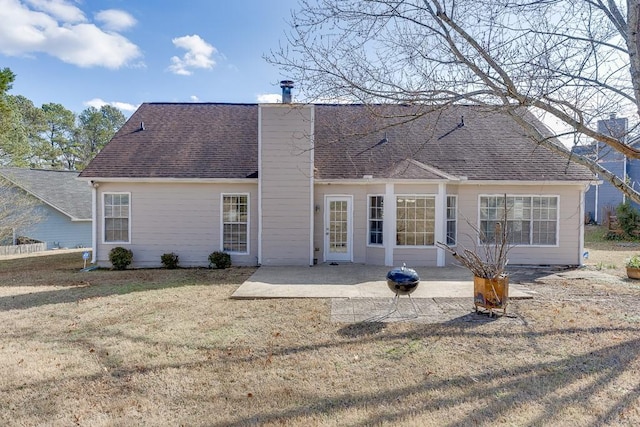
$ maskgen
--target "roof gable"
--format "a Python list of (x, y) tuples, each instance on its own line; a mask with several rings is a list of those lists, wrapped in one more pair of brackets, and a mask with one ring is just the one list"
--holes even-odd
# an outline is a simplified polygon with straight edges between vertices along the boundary
[(82, 177), (143, 178), (246, 178), (257, 172), (258, 106), (241, 104), (173, 103), (144, 103), (132, 116), (81, 174)]
[(85, 182), (77, 180), (78, 172), (71, 171), (29, 169), (6, 167), (0, 169), (0, 176), (12, 183), (73, 220), (91, 220), (91, 189)]

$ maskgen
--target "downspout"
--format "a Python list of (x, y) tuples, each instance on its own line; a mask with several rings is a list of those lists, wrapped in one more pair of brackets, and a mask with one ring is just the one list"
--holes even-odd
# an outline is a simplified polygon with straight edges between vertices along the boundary
[(94, 264), (97, 262), (97, 233), (98, 229), (97, 212), (98, 207), (97, 204), (97, 189), (99, 184), (89, 181), (89, 185), (91, 185), (92, 189), (92, 256), (91, 263)]
[(262, 261), (262, 229), (263, 225), (262, 206), (262, 181), (263, 177), (262, 164), (262, 106), (258, 105), (258, 110), (258, 246), (257, 265), (261, 267)]

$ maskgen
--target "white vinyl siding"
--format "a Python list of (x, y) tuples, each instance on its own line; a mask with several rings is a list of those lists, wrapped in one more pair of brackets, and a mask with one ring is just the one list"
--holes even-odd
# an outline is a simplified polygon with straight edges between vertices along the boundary
[(226, 252), (244, 254), (248, 253), (249, 207), (249, 196), (246, 194), (222, 194), (222, 250)]
[(368, 197), (369, 204), (368, 209), (368, 245), (383, 245), (383, 216), (384, 196), (378, 195)]
[(104, 243), (130, 243), (130, 193), (104, 193), (104, 206), (103, 210), (104, 226)]
[(430, 246), (434, 245), (435, 233), (435, 197), (422, 195), (404, 195), (396, 197), (396, 244), (399, 246)]
[(516, 245), (557, 245), (558, 215), (558, 196), (522, 196), (480, 196), (480, 219), (481, 243), (491, 243), (495, 241), (496, 230), (499, 223), (505, 219), (505, 199), (506, 205), (507, 235), (510, 243)]
[(271, 104), (259, 106), (259, 197), (256, 211), (260, 219), (258, 239), (259, 240), (258, 261), (261, 265), (269, 266), (280, 265), (312, 265), (314, 256), (313, 225), (315, 219), (321, 222), (321, 217), (314, 218), (313, 187), (313, 129), (314, 107), (294, 104)]

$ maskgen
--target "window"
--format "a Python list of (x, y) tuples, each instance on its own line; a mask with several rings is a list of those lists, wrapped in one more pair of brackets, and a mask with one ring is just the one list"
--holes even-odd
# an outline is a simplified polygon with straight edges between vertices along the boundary
[(400, 246), (422, 246), (434, 244), (435, 226), (435, 196), (398, 196), (396, 207), (396, 244)]
[(480, 230), (482, 234), (481, 243), (491, 243), (495, 242), (497, 224), (504, 220), (506, 207), (507, 235), (510, 243), (522, 245), (555, 245), (557, 241), (558, 198), (553, 196), (498, 196), (481, 196), (480, 201)]
[(457, 240), (457, 196), (447, 196), (446, 224), (446, 245), (455, 245)]
[(248, 253), (248, 195), (223, 195), (222, 211), (223, 231), (223, 251), (241, 253)]
[(383, 208), (384, 196), (369, 196), (369, 215), (368, 219), (369, 227), (369, 234), (368, 243), (371, 245), (383, 245)]
[(129, 242), (130, 218), (130, 194), (126, 193), (104, 193), (104, 242), (120, 242), (125, 243)]
[(532, 217), (533, 224), (532, 231), (532, 244), (539, 245), (556, 245), (558, 201), (557, 197), (534, 197), (532, 205), (533, 212)]

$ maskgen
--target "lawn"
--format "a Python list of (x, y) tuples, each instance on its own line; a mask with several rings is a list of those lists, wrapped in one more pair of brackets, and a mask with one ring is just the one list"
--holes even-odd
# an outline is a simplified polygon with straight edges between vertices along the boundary
[(78, 272), (83, 263), (79, 254), (0, 261), (0, 425), (107, 426), (153, 425), (224, 426), (265, 425), (406, 425), (410, 426), (525, 425), (640, 425), (640, 284), (602, 271), (595, 264), (572, 278), (555, 275), (527, 285), (536, 292), (534, 300), (511, 301), (508, 316), (492, 319), (480, 316), (473, 322), (467, 316), (441, 323), (421, 324), (408, 322), (347, 324), (332, 323), (330, 299), (230, 300), (229, 296), (254, 269), (236, 268), (221, 271), (201, 269)]

